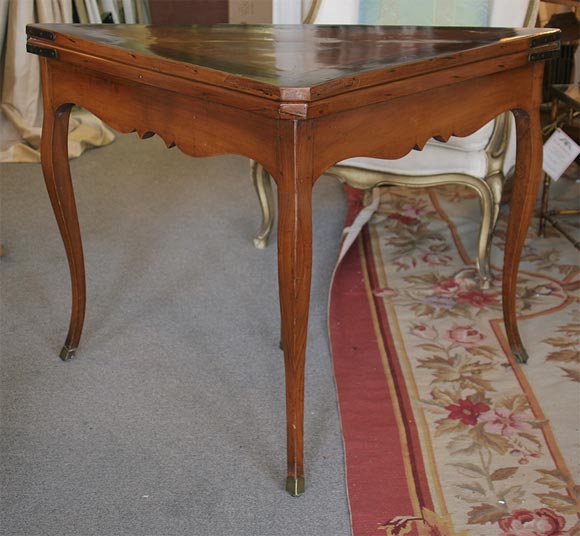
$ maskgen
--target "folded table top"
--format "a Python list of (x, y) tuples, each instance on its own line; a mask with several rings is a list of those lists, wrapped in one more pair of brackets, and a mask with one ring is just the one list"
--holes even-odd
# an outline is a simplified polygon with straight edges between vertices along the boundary
[(377, 26), (259, 25), (233, 25), (225, 24), (202, 26), (32, 24), (27, 27), (28, 50), (44, 56), (43, 50), (49, 50), (53, 57), (58, 57), (58, 52), (95, 57), (256, 95), (279, 101), (309, 102), (354, 90), (481, 61), (515, 55), (521, 56), (522, 63), (546, 59), (559, 49), (559, 30), (541, 29)]

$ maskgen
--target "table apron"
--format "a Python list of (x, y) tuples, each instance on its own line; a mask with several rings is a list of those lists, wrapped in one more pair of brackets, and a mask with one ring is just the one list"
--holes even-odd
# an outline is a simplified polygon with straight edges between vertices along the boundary
[(322, 172), (339, 161), (353, 157), (371, 157), (387, 159), (399, 159), (413, 149), (422, 150), (429, 139), (435, 137), (446, 140), (453, 136), (468, 136), (502, 113), (511, 110), (520, 110), (527, 112), (535, 105), (530, 98), (533, 89), (534, 79), (543, 69), (543, 64), (529, 64), (517, 69), (500, 72), (435, 88), (329, 115), (315, 121), (314, 136), (316, 163), (316, 172)]
[(159, 135), (168, 147), (177, 146), (186, 154), (196, 157), (203, 157), (224, 154), (240, 154), (259, 161), (269, 170), (275, 166), (275, 150), (273, 142), (276, 138), (278, 120), (250, 110), (244, 110), (213, 101), (204, 95), (190, 95), (113, 76), (43, 58), (44, 99), (49, 99), (51, 108), (55, 110), (61, 106), (68, 104), (78, 105), (93, 113), (111, 127), (123, 133), (136, 132), (142, 137), (148, 137), (153, 133)]
[[(282, 127), (282, 123), (310, 124), (308, 144), (312, 144), (311, 180), (315, 181), (325, 170), (340, 161), (351, 157), (400, 158), (413, 149), (421, 150), (431, 137), (446, 140), (453, 136), (468, 136), (501, 113), (511, 110), (529, 110), (534, 77), (543, 67), (543, 63), (528, 64), (473, 78), (456, 79), (454, 83), (424, 89), (419, 76), (415, 92), (398, 96), (392, 84), (386, 84), (381, 90), (389, 93), (382, 102), (358, 100), (358, 107), (310, 119), (273, 117), (258, 109), (244, 109), (215, 100), (210, 92), (200, 91), (194, 83), (182, 81), (190, 91), (182, 92), (50, 59), (42, 58), (46, 96), (51, 100), (53, 109), (65, 104), (76, 104), (89, 110), (113, 128), (122, 132), (137, 132), (142, 138), (157, 133), (169, 147), (176, 145), (185, 153), (195, 157), (229, 154), (240, 154), (260, 162), (277, 180)], [(298, 138), (294, 140), (285, 139), (283, 143), (305, 143)], [(414, 80), (405, 81), (407, 88), (414, 87)], [(249, 97), (256, 101), (266, 100)]]

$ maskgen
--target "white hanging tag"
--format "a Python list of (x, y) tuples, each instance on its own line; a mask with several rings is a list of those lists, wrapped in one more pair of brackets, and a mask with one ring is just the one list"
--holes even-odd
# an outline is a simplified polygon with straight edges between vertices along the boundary
[(543, 150), (543, 169), (554, 181), (558, 180), (574, 160), (580, 153), (580, 146), (561, 129), (557, 128), (544, 145)]

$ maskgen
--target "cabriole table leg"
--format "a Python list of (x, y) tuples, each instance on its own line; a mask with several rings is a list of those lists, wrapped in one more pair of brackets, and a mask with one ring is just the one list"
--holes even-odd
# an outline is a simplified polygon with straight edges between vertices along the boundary
[(72, 307), (69, 328), (65, 343), (60, 353), (60, 358), (65, 362), (73, 357), (78, 346), (84, 322), (86, 298), (85, 273), (81, 237), (68, 159), (68, 151), (67, 142), (69, 118), (72, 105), (53, 106), (49, 88), (45, 88), (44, 97), (44, 115), (41, 145), (41, 159), (43, 174), (50, 199), (67, 255), (70, 271), (72, 291)]
[(516, 360), (521, 363), (527, 363), (528, 355), (523, 345), (517, 325), (516, 312), (516, 293), (518, 268), (531, 217), (533, 212), (541, 178), (542, 143), (539, 110), (538, 106), (532, 106), (529, 111), (519, 110), (514, 110), (517, 132), (517, 158), (510, 212), (507, 230), (502, 289), (504, 317), (507, 335), (511, 350)]

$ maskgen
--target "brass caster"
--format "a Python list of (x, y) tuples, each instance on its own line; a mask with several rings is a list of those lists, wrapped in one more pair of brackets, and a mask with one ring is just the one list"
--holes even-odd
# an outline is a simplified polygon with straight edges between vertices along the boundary
[(488, 290), (490, 287), (490, 279), (487, 277), (481, 277), (480, 279), (480, 283), (479, 285), (481, 290)]
[(517, 362), (523, 364), (527, 363), (528, 359), (528, 355), (526, 351), (527, 350), (522, 349), (518, 351), (513, 351), (513, 354)]
[(59, 355), (62, 361), (68, 361), (72, 359), (75, 355), (77, 349), (75, 348), (69, 348), (65, 345), (61, 350), (61, 351)]
[(259, 236), (253, 237), (253, 241), (255, 248), (260, 249), (265, 249), (267, 245), (268, 241), (268, 237)]
[(304, 493), (305, 487), (305, 480), (303, 476), (294, 477), (292, 476), (288, 476), (286, 482), (286, 491), (291, 495), (295, 497), (299, 496)]

